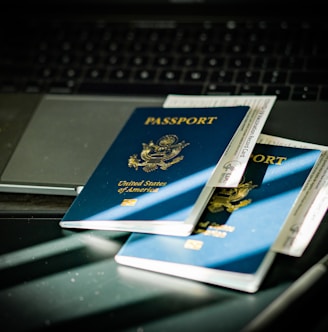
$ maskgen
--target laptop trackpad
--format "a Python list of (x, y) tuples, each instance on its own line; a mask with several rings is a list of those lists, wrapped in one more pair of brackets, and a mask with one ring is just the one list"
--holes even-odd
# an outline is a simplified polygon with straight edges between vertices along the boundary
[(155, 98), (135, 98), (75, 96), (45, 96), (36, 110), (3, 174), (2, 180), (6, 182), (24, 184), (76, 186), (84, 185), (86, 181), (135, 107), (144, 106), (161, 105), (163, 100)]

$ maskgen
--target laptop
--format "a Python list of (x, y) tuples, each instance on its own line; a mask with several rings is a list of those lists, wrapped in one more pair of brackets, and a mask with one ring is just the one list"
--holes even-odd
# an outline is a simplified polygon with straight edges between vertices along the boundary
[(278, 99), (264, 128), (264, 133), (320, 144), (328, 145), (328, 48), (326, 44), (328, 25), (320, 16), (322, 6), (318, 0), (311, 1), (311, 11), (302, 3), (291, 1), (288, 9), (283, 1), (223, 0), (75, 0), (22, 1), (4, 1), (0, 15), (0, 157), (0, 192), (76, 196), (135, 107), (160, 106), (168, 94), (205, 95), (277, 95)]

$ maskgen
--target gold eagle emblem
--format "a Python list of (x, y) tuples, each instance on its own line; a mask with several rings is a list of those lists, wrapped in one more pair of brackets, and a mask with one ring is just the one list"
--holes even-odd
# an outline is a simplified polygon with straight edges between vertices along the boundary
[(257, 187), (257, 185), (253, 185), (253, 181), (250, 181), (246, 183), (240, 183), (237, 187), (233, 188), (218, 188), (212, 197), (208, 205), (209, 211), (213, 213), (217, 213), (225, 210), (231, 213), (231, 212), (235, 211), (240, 208), (246, 206), (250, 204), (252, 200), (250, 199), (244, 199), (253, 188)]
[(176, 135), (170, 134), (162, 136), (155, 144), (152, 140), (148, 143), (142, 143), (142, 150), (140, 154), (140, 160), (136, 154), (130, 155), (128, 162), (128, 166), (136, 169), (137, 171), (140, 166), (146, 172), (150, 172), (155, 170), (159, 168), (165, 170), (171, 166), (181, 161), (185, 157), (181, 155), (178, 156), (182, 150), (184, 148), (190, 144), (184, 141), (179, 142), (179, 139)]

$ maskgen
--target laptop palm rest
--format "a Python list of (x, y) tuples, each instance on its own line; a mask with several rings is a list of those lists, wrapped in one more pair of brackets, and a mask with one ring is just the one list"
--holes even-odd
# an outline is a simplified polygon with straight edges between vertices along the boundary
[(2, 186), (7, 187), (6, 191), (70, 195), (75, 195), (77, 189), (84, 184), (135, 107), (142, 106), (161, 105), (162, 100), (155, 98), (134, 98), (79, 96), (44, 96), (31, 119), (2, 175)]

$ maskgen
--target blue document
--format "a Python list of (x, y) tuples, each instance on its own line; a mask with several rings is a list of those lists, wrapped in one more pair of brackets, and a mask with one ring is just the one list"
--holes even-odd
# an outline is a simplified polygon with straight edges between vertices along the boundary
[(114, 230), (177, 235), (189, 235), (197, 223), (202, 212), (213, 192), (213, 188), (206, 185), (225, 150), (241, 124), (249, 109), (248, 105), (230, 107), (196, 108), (137, 108), (133, 113), (99, 164), (81, 192), (76, 198), (60, 223), (61, 227)]
[(187, 237), (143, 234), (133, 233), (115, 257), (116, 261), (121, 264), (191, 279), (244, 291), (251, 293), (257, 291), (273, 260), (275, 255), (270, 249), (277, 237), (289, 213), (297, 209), (298, 203), (297, 198), (314, 165), (322, 152), (318, 150), (257, 144), (249, 161), (243, 178), (238, 187), (234, 188), (216, 188), (193, 233)]

